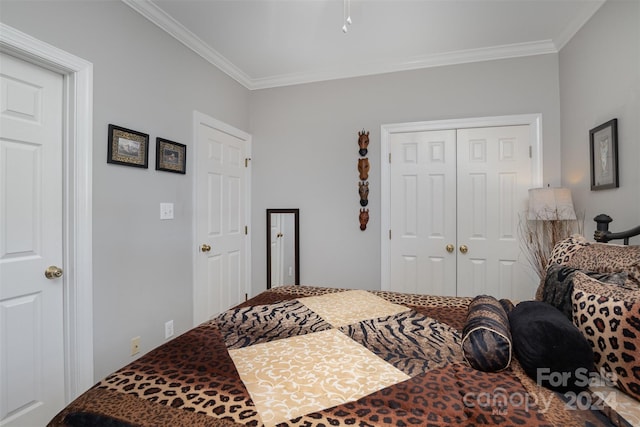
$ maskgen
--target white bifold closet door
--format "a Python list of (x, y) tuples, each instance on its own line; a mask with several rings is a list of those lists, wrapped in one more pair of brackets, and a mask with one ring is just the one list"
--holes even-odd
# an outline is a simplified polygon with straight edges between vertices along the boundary
[(528, 190), (532, 185), (532, 163), (529, 152), (529, 125), (397, 133), (392, 135), (390, 141), (391, 162), (390, 169), (391, 240), (390, 247), (390, 289), (405, 292), (439, 295), (473, 296), (484, 293), (502, 298), (529, 299), (531, 277), (528, 273), (526, 259), (521, 255), (518, 231), (520, 218), (526, 209)]

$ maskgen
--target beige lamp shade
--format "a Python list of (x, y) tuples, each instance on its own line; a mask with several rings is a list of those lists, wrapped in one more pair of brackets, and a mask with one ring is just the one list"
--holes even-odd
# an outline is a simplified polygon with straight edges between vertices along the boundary
[(570, 190), (566, 188), (555, 188), (548, 187), (542, 188), (529, 189), (529, 199), (528, 220), (544, 220), (548, 221), (557, 220), (577, 220), (573, 204)]

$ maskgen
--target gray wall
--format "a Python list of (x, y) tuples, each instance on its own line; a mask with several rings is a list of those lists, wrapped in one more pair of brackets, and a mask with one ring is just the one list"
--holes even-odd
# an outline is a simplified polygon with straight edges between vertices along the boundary
[[(155, 140), (158, 136), (189, 145), (192, 140), (193, 110), (197, 110), (244, 130), (248, 130), (249, 92), (120, 1), (1, 1), (2, 22), (93, 63), (94, 67), (93, 253), (94, 335), (95, 377), (100, 378), (130, 361), (129, 346), (131, 337), (140, 336), (142, 353), (164, 342), (164, 322), (173, 318), (176, 334), (181, 333), (192, 325), (192, 177), (188, 162), (186, 175), (155, 171)], [(150, 137), (149, 166), (148, 170), (107, 164), (107, 127), (111, 123), (147, 133)], [(159, 221), (159, 202), (175, 202), (175, 221)]]
[[(572, 189), (575, 206), (585, 213), (585, 234), (591, 239), (596, 225), (592, 220), (598, 213), (605, 213), (615, 219), (611, 226), (613, 231), (621, 231), (640, 225), (640, 3), (636, 0), (609, 0), (561, 51), (559, 57), (562, 130), (562, 183)], [(614, 118), (618, 118), (619, 177), (620, 187), (616, 189), (590, 191), (589, 130)], [(640, 238), (634, 238), (631, 243), (640, 244)]]
[[(392, 123), (519, 114), (542, 113), (544, 182), (560, 185), (560, 145), (558, 57), (553, 54), (531, 57), (452, 66), (254, 91), (251, 95), (251, 132), (253, 137), (252, 225), (257, 232), (252, 236), (253, 294), (266, 288), (265, 232), (265, 208), (300, 208), (300, 238), (301, 284), (370, 289), (380, 289), (380, 125)], [(370, 131), (369, 158), (371, 162), (369, 203), (370, 219), (366, 232), (360, 231), (358, 222), (359, 200), (357, 183), (358, 131), (363, 129)]]

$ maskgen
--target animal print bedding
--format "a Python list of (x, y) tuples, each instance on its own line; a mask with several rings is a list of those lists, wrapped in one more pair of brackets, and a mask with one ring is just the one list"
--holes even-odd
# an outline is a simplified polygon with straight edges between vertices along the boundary
[(61, 411), (50, 423), (51, 427), (100, 426), (328, 426), (337, 425), (375, 426), (384, 425), (403, 426), (500, 425), (559, 426), (624, 425), (624, 420), (612, 422), (596, 408), (569, 407), (560, 395), (540, 387), (526, 375), (515, 359), (505, 371), (483, 372), (472, 369), (464, 360), (460, 335), (471, 298), (440, 297), (300, 286), (292, 286), (269, 290), (168, 342), (105, 378)]

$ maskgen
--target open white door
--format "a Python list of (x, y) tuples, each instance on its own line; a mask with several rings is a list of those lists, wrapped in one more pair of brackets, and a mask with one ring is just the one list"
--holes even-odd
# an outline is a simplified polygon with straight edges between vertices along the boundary
[(194, 324), (198, 324), (245, 300), (248, 290), (250, 261), (248, 228), (249, 220), (250, 149), (251, 137), (246, 133), (204, 115), (195, 113), (195, 124), (195, 236), (197, 248), (195, 264), (194, 301)]

